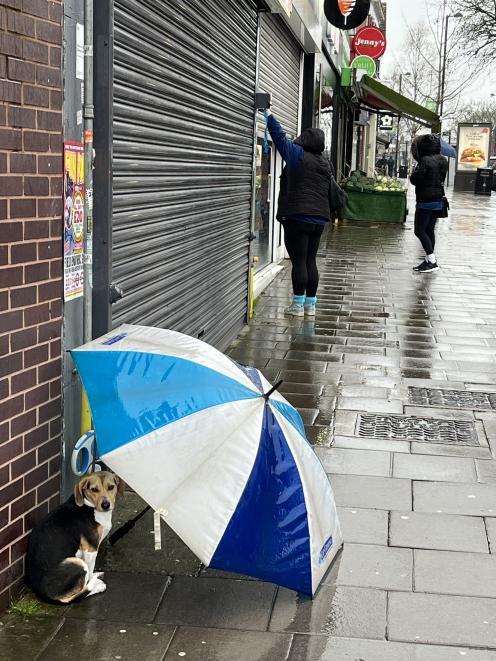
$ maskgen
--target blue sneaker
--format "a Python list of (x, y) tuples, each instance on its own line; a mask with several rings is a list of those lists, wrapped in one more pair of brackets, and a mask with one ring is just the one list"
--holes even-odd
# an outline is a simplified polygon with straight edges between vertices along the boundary
[(316, 297), (310, 298), (308, 296), (305, 300), (304, 305), (304, 315), (310, 317), (315, 317), (316, 311), (316, 305), (317, 299)]
[(286, 307), (285, 314), (286, 314), (297, 317), (303, 317), (305, 313), (303, 303), (297, 303), (293, 302), (287, 309)]

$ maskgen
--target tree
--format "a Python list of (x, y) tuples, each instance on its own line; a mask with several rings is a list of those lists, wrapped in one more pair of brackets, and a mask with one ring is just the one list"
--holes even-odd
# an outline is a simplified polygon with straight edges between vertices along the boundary
[(461, 48), (471, 57), (475, 59), (485, 68), (496, 61), (496, 0), (452, 0), (452, 11), (459, 11), (463, 13), (463, 21), (460, 22), (457, 32)]
[(455, 119), (455, 125), (462, 122), (477, 123), (490, 123), (496, 128), (496, 100), (493, 99), (485, 101), (480, 101), (473, 103), (467, 104), (461, 107), (458, 112)]

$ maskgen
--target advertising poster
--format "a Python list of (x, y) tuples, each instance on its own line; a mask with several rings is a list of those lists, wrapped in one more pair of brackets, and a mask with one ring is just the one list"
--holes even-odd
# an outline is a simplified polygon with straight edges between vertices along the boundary
[(491, 124), (459, 124), (458, 129), (458, 148), (457, 171), (474, 171), (478, 168), (487, 167), (489, 156), (491, 129)]
[(68, 301), (83, 296), (83, 234), (84, 212), (84, 143), (64, 142), (64, 300)]

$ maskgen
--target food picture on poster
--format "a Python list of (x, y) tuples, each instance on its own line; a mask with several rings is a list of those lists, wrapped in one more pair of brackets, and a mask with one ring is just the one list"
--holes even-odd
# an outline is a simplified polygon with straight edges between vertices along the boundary
[(481, 125), (459, 125), (458, 150), (458, 160), (457, 167), (458, 171), (473, 171), (479, 168), (487, 167), (489, 155), (491, 128), (489, 124)]
[(64, 142), (64, 300), (68, 301), (83, 295), (83, 247), (84, 202), (85, 193), (84, 188), (84, 143)]

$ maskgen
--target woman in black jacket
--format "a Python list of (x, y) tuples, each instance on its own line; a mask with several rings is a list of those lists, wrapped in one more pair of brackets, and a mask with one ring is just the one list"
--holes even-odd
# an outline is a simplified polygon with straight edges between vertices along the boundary
[(439, 212), (443, 209), (444, 183), (448, 169), (448, 162), (441, 154), (441, 144), (439, 136), (432, 134), (417, 136), (412, 143), (412, 154), (417, 164), (410, 178), (411, 183), (415, 186), (416, 192), (415, 234), (419, 239), (426, 254), (425, 260), (413, 269), (421, 273), (429, 273), (439, 269), (434, 252), (435, 242), (435, 227)]

